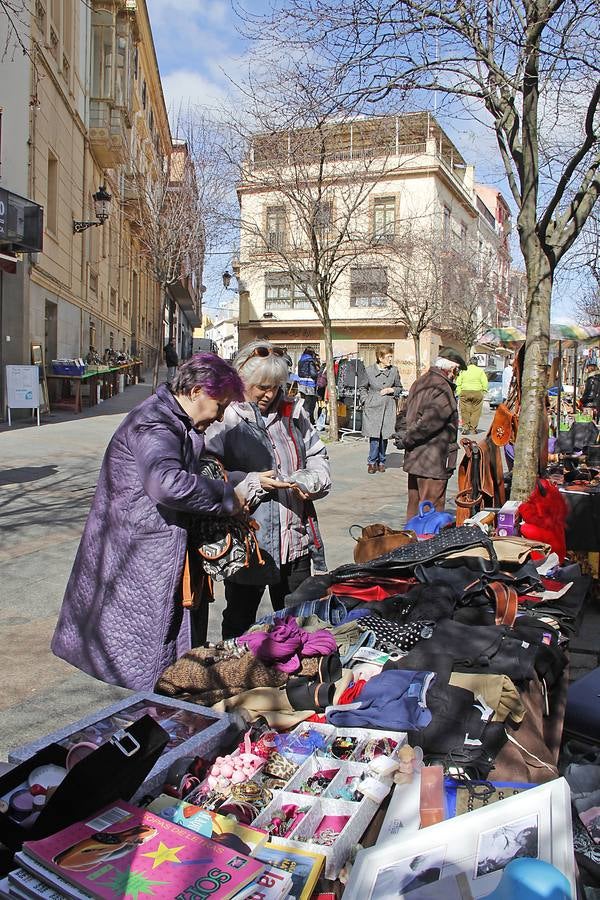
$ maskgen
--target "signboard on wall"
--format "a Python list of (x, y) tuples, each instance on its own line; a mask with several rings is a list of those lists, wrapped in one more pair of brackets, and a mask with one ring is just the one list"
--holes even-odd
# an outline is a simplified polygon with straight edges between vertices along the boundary
[(19, 409), (34, 409), (39, 407), (39, 371), (36, 365), (6, 365), (7, 402), (8, 408)]
[(43, 248), (43, 208), (32, 201), (4, 189), (0, 189), (0, 244), (10, 245), (14, 251), (33, 252), (40, 252)]

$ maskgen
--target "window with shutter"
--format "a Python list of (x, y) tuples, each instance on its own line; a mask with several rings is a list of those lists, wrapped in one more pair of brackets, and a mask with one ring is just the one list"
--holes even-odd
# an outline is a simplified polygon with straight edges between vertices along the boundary
[(352, 269), (350, 281), (350, 307), (382, 307), (386, 305), (388, 288), (387, 268), (379, 267), (363, 267)]

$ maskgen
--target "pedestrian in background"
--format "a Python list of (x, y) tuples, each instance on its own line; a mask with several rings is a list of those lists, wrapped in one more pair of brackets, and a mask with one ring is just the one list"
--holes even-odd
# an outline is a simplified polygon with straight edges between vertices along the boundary
[(331, 486), (328, 454), (309, 418), (303, 400), (286, 396), (288, 369), (283, 350), (267, 341), (256, 340), (241, 348), (233, 362), (244, 383), (244, 402), (234, 402), (227, 410), (222, 422), (213, 424), (206, 434), (206, 450), (221, 459), (233, 484), (246, 478), (247, 473), (254, 472), (244, 483), (248, 486), (246, 501), (253, 517), (260, 526), (256, 534), (265, 565), (251, 565), (225, 581), (226, 608), (223, 615), (222, 634), (224, 640), (240, 636), (254, 623), (259, 605), (267, 585), (273, 610), (283, 609), (285, 596), (297, 589), (311, 573), (326, 571), (325, 558), (313, 502), (327, 494)]
[(600, 415), (600, 373), (596, 364), (592, 363), (586, 369), (586, 377), (584, 389), (580, 400), (577, 405), (582, 410), (586, 408), (593, 410), (594, 421), (598, 422)]
[(167, 366), (167, 380), (169, 384), (174, 380), (179, 362), (178, 355), (174, 345), (173, 340), (169, 340), (164, 348), (165, 362)]
[(484, 395), (488, 388), (488, 379), (483, 369), (479, 367), (477, 357), (472, 356), (465, 371), (461, 371), (456, 380), (456, 393), (460, 399), (460, 409), (462, 424), (462, 431), (464, 435), (477, 433), (477, 428), (482, 411)]
[(406, 408), (406, 429), (403, 440), (405, 452), (403, 469), (408, 473), (408, 495), (407, 520), (418, 514), (420, 501), (428, 500), (440, 511), (444, 509), (448, 481), (456, 466), (458, 450), (458, 411), (455, 393), (455, 380), (459, 372), (467, 368), (463, 359), (452, 347), (441, 347), (434, 365), (413, 383), (408, 396)]
[(98, 679), (130, 689), (151, 691), (162, 671), (192, 646), (206, 641), (207, 606), (191, 612), (183, 608), (181, 584), (188, 542), (188, 530), (198, 516), (231, 516), (244, 507), (246, 486), (200, 476), (199, 461), (204, 449), (203, 431), (214, 421), (220, 421), (229, 402), (243, 398), (243, 386), (237, 370), (214, 354), (198, 354), (182, 365), (172, 385), (160, 384), (156, 393), (132, 410), (118, 427), (105, 452), (94, 498), (68, 583), (51, 647), (56, 655)]
[(501, 387), (502, 401), (505, 402), (507, 400), (513, 375), (513, 360), (507, 357), (502, 374), (502, 389)]
[(297, 373), (301, 381), (299, 388), (299, 392), (304, 400), (304, 406), (308, 414), (311, 423), (315, 424), (315, 411), (317, 400), (316, 384), (320, 366), (320, 362), (317, 354), (314, 349), (307, 347), (304, 350), (298, 361)]
[(359, 397), (363, 407), (362, 432), (369, 440), (369, 450), (367, 462), (367, 473), (385, 472), (387, 445), (389, 438), (394, 435), (396, 426), (397, 401), (402, 395), (402, 386), (398, 370), (393, 364), (393, 349), (391, 345), (377, 345), (376, 350), (376, 363), (366, 368), (368, 383), (359, 389)]

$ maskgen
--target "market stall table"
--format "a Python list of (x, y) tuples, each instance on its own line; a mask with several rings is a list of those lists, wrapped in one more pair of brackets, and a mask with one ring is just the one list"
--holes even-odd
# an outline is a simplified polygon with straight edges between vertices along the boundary
[(101, 381), (101, 374), (95, 371), (79, 375), (56, 374), (52, 373), (46, 376), (49, 389), (50, 408), (62, 408), (72, 410), (77, 413), (82, 413), (82, 385), (89, 386), (88, 406), (93, 406), (97, 404), (97, 386)]
[(89, 407), (97, 405), (98, 400), (106, 400), (119, 393), (119, 379), (123, 377), (123, 388), (139, 382), (141, 362), (135, 362), (116, 367), (88, 369), (83, 375), (61, 374), (52, 373), (46, 376), (49, 384), (50, 402), (52, 408), (62, 408), (72, 410), (77, 413), (81, 413), (84, 399), (82, 387), (89, 386), (89, 394), (87, 401)]

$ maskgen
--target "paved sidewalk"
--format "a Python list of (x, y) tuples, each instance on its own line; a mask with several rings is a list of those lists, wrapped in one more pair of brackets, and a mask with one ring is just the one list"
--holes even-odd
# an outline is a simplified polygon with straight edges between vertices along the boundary
[[(77, 416), (66, 413), (45, 420), (42, 427), (24, 426), (0, 432), (0, 643), (3, 649), (3, 690), (0, 696), (0, 760), (5, 758), (8, 750), (47, 733), (127, 694), (126, 690), (102, 684), (53, 656), (48, 647), (96, 482), (105, 447), (124, 414), (150, 394), (150, 383), (135, 385), (110, 400)], [(366, 442), (330, 444), (334, 486), (331, 494), (317, 505), (330, 568), (351, 560), (353, 543), (348, 533), (349, 525), (382, 521), (396, 528), (403, 524), (406, 505), (406, 475), (401, 471), (402, 455), (394, 449), (390, 454), (386, 474), (366, 475)], [(220, 591), (210, 616), (210, 637), (219, 637), (223, 596)], [(584, 658), (587, 668), (597, 664), (599, 628), (585, 631), (587, 644), (596, 647)], [(488, 427), (489, 412), (481, 426)], [(267, 601), (263, 601), (264, 612), (270, 609)]]

